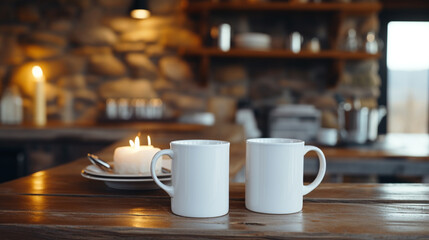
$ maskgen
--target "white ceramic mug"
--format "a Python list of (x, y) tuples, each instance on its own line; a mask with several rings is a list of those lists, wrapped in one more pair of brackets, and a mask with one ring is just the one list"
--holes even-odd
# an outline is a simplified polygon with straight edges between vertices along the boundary
[[(246, 149), (246, 171), (245, 200), (246, 208), (255, 212), (275, 214), (286, 214), (298, 212), (302, 210), (303, 202), (303, 196), (315, 189), (321, 182), (325, 174), (326, 168), (326, 162), (324, 154), (319, 148), (312, 146), (305, 146), (302, 140), (278, 138), (258, 138), (247, 140)], [(310, 185), (303, 185), (304, 165), (304, 155), (310, 151), (315, 151), (319, 159), (319, 170), (316, 178)]]
[[(172, 212), (178, 215), (188, 217), (215, 217), (227, 214), (229, 209), (229, 149), (230, 143), (225, 141), (209, 140), (179, 140), (170, 143), (170, 149), (160, 151), (154, 155), (151, 165), (151, 171), (152, 177), (157, 185), (169, 194), (171, 198), (171, 204)], [(172, 159), (172, 186), (166, 185), (160, 182), (155, 172), (156, 161), (163, 155), (169, 155)]]

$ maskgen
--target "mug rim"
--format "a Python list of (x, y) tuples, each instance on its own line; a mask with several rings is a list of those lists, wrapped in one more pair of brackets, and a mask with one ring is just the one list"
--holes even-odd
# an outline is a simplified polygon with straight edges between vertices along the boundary
[(206, 139), (186, 139), (184, 140), (175, 140), (170, 142), (171, 145), (190, 146), (196, 146), (194, 147), (203, 146), (219, 146), (228, 145), (231, 143), (227, 141), (218, 140)]
[(246, 143), (252, 144), (271, 145), (301, 145), (306, 143), (303, 140), (290, 138), (251, 138), (253, 139), (248, 139), (247, 138)]

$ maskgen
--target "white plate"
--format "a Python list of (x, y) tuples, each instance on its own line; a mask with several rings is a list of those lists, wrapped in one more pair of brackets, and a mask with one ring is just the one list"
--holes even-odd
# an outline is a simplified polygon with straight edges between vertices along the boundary
[[(116, 189), (127, 190), (148, 190), (157, 189), (159, 188), (153, 180), (152, 178), (143, 177), (129, 178), (131, 177), (123, 178), (100, 177), (99, 177), (88, 174), (87, 174), (85, 170), (82, 170), (81, 174), (83, 177), (91, 180), (102, 181), (109, 187)], [(160, 178), (160, 181), (166, 184), (169, 184), (171, 180), (171, 177), (163, 177), (165, 178)]]
[[(118, 174), (104, 171), (100, 169), (96, 166), (91, 164), (84, 168), (83, 171), (88, 175), (94, 176), (94, 177), (115, 178), (151, 178), (151, 177), (150, 173), (144, 174), (137, 174), (139, 175), (133, 174)], [(162, 163), (162, 167), (167, 169), (171, 169), (171, 160), (163, 160)], [(158, 177), (166, 177), (171, 176), (171, 173), (163, 173), (160, 171), (158, 171), (157, 174)], [(112, 166), (114, 166), (112, 162), (108, 163)]]
[[(116, 189), (127, 190), (145, 190), (160, 189), (153, 180), (150, 174), (140, 175), (125, 175), (106, 172), (91, 164), (87, 166), (81, 171), (81, 175), (85, 178), (98, 181), (103, 181), (108, 187)], [(171, 173), (163, 173), (159, 172), (157, 175), (162, 183), (170, 184), (171, 179)], [(164, 159), (162, 162), (162, 167), (164, 168), (171, 169), (171, 160)]]

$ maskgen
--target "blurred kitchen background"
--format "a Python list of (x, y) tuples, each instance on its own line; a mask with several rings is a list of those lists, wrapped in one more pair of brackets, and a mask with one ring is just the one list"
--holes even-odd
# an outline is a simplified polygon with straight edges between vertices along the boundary
[[(243, 124), (244, 137), (284, 137), (304, 139), (309, 143), (327, 147), (340, 146), (371, 146), (381, 134), (427, 134), (429, 126), (428, 84), (429, 54), (429, 5), (426, 1), (370, 0), (147, 0), (2, 0), (0, 4), (0, 87), (1, 96), (0, 167), (4, 180), (20, 176), (80, 157), (87, 152), (95, 152), (136, 130), (125, 127), (137, 123), (185, 123), (205, 125)], [(34, 84), (35, 75), (32, 69), (38, 65), (43, 72), (46, 102), (47, 125), (34, 127), (33, 120), (37, 90)], [(108, 125), (109, 132), (99, 128), (91, 136), (87, 136), (89, 129)], [(84, 126), (81, 132), (73, 129)]]

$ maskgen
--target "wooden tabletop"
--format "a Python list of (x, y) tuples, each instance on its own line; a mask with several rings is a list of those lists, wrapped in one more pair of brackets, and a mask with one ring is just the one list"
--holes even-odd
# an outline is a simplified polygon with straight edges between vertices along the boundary
[(141, 238), (166, 239), (210, 239), (227, 238), (246, 239), (300, 238), (347, 239), (373, 239), (377, 238), (408, 239), (429, 238), (429, 184), (323, 184), (304, 198), (303, 211), (295, 214), (285, 215), (271, 215), (255, 213), (247, 210), (244, 204), (244, 184), (234, 183), (230, 185), (230, 210), (227, 215), (216, 218), (195, 219), (182, 217), (172, 214), (170, 207), (170, 199), (167, 194), (160, 190), (142, 191), (130, 191), (110, 189), (102, 182), (85, 179), (80, 176), (80, 172), (87, 162), (80, 160), (0, 185), (0, 239), (116, 239)]

